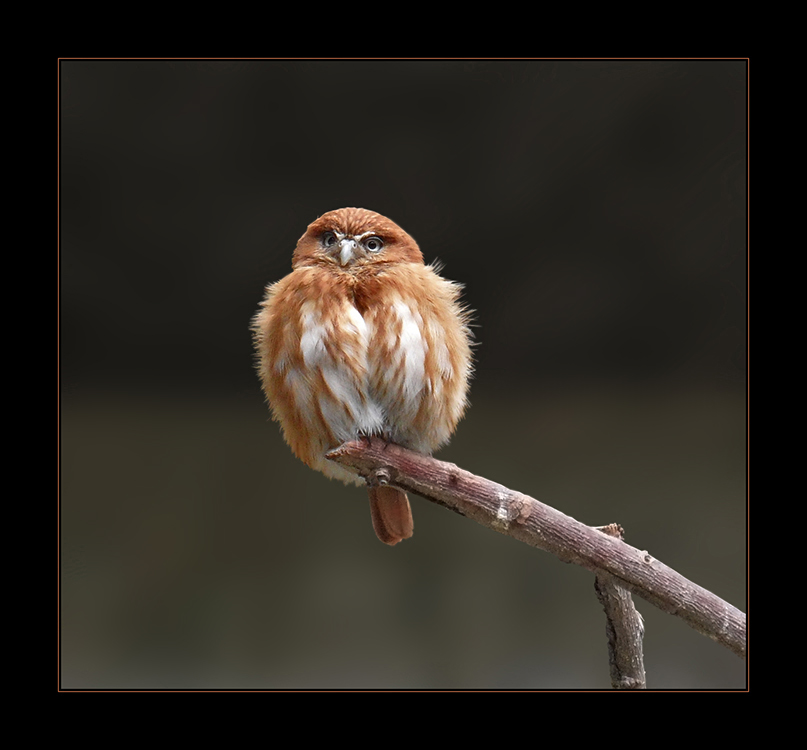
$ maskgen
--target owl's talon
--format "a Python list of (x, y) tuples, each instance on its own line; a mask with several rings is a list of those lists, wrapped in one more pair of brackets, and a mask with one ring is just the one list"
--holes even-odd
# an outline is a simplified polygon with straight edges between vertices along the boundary
[(371, 472), (366, 478), (366, 483), (372, 487), (389, 485), (391, 479), (391, 474), (389, 469), (385, 467), (381, 467)]

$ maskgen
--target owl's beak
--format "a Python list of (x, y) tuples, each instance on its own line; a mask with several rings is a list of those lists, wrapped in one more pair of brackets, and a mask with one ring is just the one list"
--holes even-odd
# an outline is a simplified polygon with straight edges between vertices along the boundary
[(339, 257), (341, 265), (345, 266), (353, 260), (356, 254), (356, 244), (355, 240), (348, 238), (340, 240), (340, 250)]

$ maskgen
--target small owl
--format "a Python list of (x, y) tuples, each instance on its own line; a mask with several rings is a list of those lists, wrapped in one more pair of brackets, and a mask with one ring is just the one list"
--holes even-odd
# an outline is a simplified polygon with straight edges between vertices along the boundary
[[(387, 217), (362, 208), (344, 208), (328, 212), (310, 224), (298, 242), (292, 258), (292, 273), (268, 287), (252, 326), (263, 388), (274, 416), (294, 454), (306, 464), (330, 477), (357, 484), (364, 480), (324, 457), (326, 452), (351, 439), (376, 436), (427, 455), (447, 442), (466, 408), (469, 378), (472, 368), (468, 311), (459, 303), (460, 285), (442, 278), (435, 267), (424, 265), (422, 253), (413, 238)], [(413, 535), (413, 522), (407, 494), (392, 486), (369, 487), (371, 518), (378, 539), (391, 546)]]

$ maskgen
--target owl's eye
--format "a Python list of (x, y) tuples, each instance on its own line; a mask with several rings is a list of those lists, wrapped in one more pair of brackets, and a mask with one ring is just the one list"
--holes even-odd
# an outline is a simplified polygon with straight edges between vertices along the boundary
[(384, 243), (379, 237), (373, 236), (364, 241), (364, 245), (366, 249), (370, 252), (379, 252), (383, 247)]
[(323, 246), (327, 248), (333, 246), (336, 242), (336, 237), (334, 233), (330, 231), (326, 231), (321, 237), (321, 241)]

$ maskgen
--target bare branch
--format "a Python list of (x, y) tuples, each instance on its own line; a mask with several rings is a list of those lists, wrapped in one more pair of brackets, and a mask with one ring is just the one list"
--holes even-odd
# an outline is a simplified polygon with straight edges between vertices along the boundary
[[(621, 689), (642, 689), (646, 688), (642, 643), (644, 628), (641, 616), (635, 608), (630, 591), (625, 588), (610, 574), (600, 571), (595, 578), (595, 591), (606, 613), (606, 628), (608, 640), (609, 660), (612, 688)], [(624, 539), (622, 527), (616, 523), (597, 528), (604, 533), (620, 539)]]
[[(408, 490), (470, 518), (483, 525), (553, 554), (562, 560), (580, 565), (597, 574), (610, 574), (622, 586), (666, 612), (679, 616), (692, 627), (745, 658), (746, 652), (746, 616), (740, 610), (679, 574), (650, 555), (596, 529), (588, 526), (539, 501), (459, 468), (455, 465), (428, 457), (375, 438), (347, 442), (328, 453), (327, 457), (369, 478)], [(383, 469), (383, 478), (375, 473)]]

